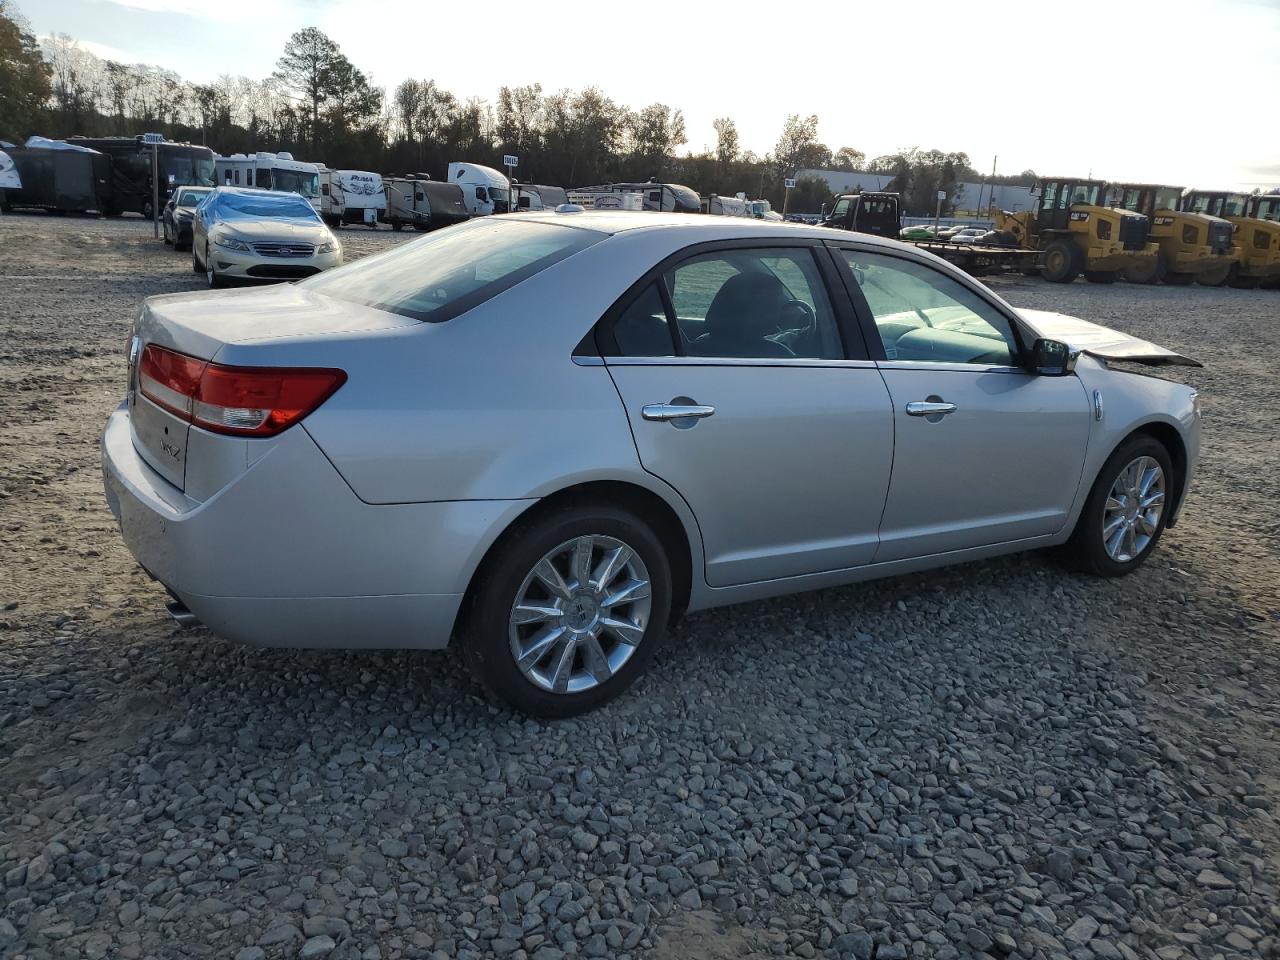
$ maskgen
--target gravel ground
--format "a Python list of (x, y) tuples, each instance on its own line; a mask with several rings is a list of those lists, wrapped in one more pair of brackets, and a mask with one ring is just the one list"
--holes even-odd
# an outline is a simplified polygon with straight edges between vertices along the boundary
[[(1037, 554), (691, 616), (633, 691), (597, 714), (549, 725), (512, 715), (484, 701), (454, 655), (251, 650), (168, 624), (161, 590), (137, 569), (118, 537), (101, 493), (96, 439), (123, 390), (123, 347), (138, 298), (197, 286), (186, 257), (164, 252), (141, 221), (0, 216), (0, 955), (6, 957), (662, 958), (717, 957), (948, 958), (982, 956), (1113, 960), (1280, 956), (1280, 521), (1280, 450), (1273, 412), (1280, 404), (1280, 293), (1200, 289), (1056, 286), (1021, 278), (992, 281), (1013, 303), (1080, 314), (1180, 349), (1208, 365), (1180, 373), (1201, 387), (1205, 417), (1203, 468), (1181, 523), (1140, 573), (1120, 582), (1078, 578)], [(349, 256), (405, 238), (345, 230)]]

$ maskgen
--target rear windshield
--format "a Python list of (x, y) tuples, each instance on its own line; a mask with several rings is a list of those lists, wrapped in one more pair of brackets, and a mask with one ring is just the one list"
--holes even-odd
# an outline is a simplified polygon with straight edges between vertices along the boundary
[(447, 228), (384, 253), (312, 277), (299, 284), (322, 294), (428, 322), (441, 322), (459, 315), (601, 239), (605, 235), (584, 229), (488, 217)]

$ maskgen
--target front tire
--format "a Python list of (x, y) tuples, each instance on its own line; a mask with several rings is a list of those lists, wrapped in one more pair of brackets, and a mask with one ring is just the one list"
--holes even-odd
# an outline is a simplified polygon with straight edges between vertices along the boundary
[(566, 718), (593, 709), (622, 693), (642, 673), (662, 641), (672, 606), (671, 568), (660, 539), (644, 521), (625, 509), (589, 503), (568, 505), (518, 523), (495, 545), (476, 576), (463, 621), (463, 647), (473, 673), (492, 694), (521, 712), (544, 718)]
[(1164, 531), (1172, 501), (1174, 475), (1168, 450), (1159, 441), (1148, 435), (1137, 435), (1124, 442), (1107, 460), (1097, 477), (1065, 550), (1068, 561), (1077, 569), (1104, 577), (1123, 576), (1136, 570), (1152, 552)]
[(1158, 251), (1154, 258), (1146, 258), (1125, 268), (1124, 275), (1126, 282), (1134, 284), (1153, 284), (1161, 282), (1167, 273), (1167, 259), (1162, 251)]
[(1235, 262), (1229, 261), (1225, 263), (1215, 265), (1213, 269), (1201, 272), (1195, 279), (1196, 284), (1208, 287), (1221, 287), (1227, 284), (1233, 277), (1238, 267)]
[(1058, 240), (1049, 244), (1044, 251), (1041, 273), (1046, 280), (1056, 283), (1071, 283), (1078, 277), (1081, 269), (1078, 250), (1072, 242), (1065, 240)]
[(204, 260), (205, 272), (207, 284), (210, 289), (219, 289), (225, 286), (225, 281), (217, 271), (213, 261), (207, 244), (206, 243)]

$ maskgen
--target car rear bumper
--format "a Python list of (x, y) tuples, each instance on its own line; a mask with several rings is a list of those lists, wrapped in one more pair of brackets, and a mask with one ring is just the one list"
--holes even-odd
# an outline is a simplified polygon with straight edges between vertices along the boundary
[(371, 506), (358, 499), (301, 426), (287, 431), (246, 470), (203, 502), (190, 499), (151, 468), (134, 449), (128, 410), (124, 404), (112, 414), (101, 442), (105, 494), (127, 546), (141, 565), (216, 633), (259, 646), (331, 648), (441, 648), (447, 645), (469, 579), (492, 540), (527, 506), (528, 501), (463, 501)]

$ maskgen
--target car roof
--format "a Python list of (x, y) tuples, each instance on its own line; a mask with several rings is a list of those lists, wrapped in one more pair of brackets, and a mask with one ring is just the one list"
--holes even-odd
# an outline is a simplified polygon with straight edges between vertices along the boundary
[(575, 212), (539, 211), (506, 214), (502, 217), (591, 230), (612, 235), (642, 231), (679, 231), (688, 243), (726, 239), (805, 238), (849, 241), (853, 239), (873, 245), (896, 246), (895, 242), (870, 235), (791, 222), (686, 213), (670, 213), (651, 211), (605, 211), (584, 210)]

